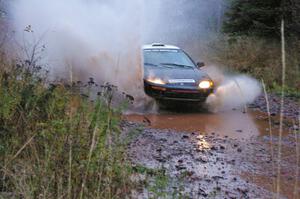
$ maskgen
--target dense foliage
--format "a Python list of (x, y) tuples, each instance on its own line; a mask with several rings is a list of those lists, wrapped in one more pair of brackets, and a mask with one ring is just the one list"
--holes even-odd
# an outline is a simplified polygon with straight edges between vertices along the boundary
[(86, 95), (82, 96), (74, 86), (70, 87), (62, 83), (54, 84), (47, 83), (46, 75), (40, 67), (33, 65), (27, 61), (20, 64), (10, 64), (2, 60), (0, 64), (0, 180), (0, 192), (11, 193), (17, 198), (123, 198), (129, 195), (132, 183), (128, 177), (131, 171), (125, 156), (125, 141), (120, 139), (120, 111), (110, 106), (113, 90), (109, 85), (103, 87), (101, 95), (92, 103)]
[[(248, 74), (258, 79), (259, 81), (264, 80), (268, 88), (276, 92), (281, 90), (282, 74), (281, 46), (280, 41), (275, 42), (267, 39), (251, 36), (225, 36), (220, 37), (214, 41), (210, 42), (206, 51), (208, 52), (207, 58), (212, 62), (222, 66), (228, 66), (230, 70), (240, 72), (244, 74)], [(300, 60), (299, 56), (300, 52), (300, 40), (294, 40), (294, 42), (288, 44), (288, 48), (286, 50), (286, 95), (300, 97)]]
[(249, 74), (260, 80), (264, 80), (268, 88), (276, 92), (282, 88), (282, 66), (281, 35), (281, 23), (283, 18), (285, 23), (286, 59), (286, 81), (284, 87), (287, 95), (299, 97), (300, 79), (300, 1), (296, 0), (224, 0), (228, 2), (228, 6), (223, 24), (223, 34), (220, 34), (216, 40), (209, 42), (208, 56), (210, 61), (226, 66), (235, 71)]
[(285, 27), (289, 36), (293, 36), (300, 37), (300, 1), (296, 0), (234, 0), (230, 0), (230, 6), (226, 14), (227, 19), (225, 21), (223, 28), (224, 32), (229, 33), (236, 35), (253, 35), (261, 37), (275, 38), (279, 38), (280, 34), (280, 28), (281, 20), (284, 19), (286, 24)]

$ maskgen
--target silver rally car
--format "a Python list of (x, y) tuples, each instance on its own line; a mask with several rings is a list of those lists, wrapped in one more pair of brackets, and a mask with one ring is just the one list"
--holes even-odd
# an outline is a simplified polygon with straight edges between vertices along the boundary
[(204, 66), (204, 63), (200, 63), (196, 64), (183, 50), (175, 46), (161, 44), (160, 43), (143, 46), (144, 64), (144, 89), (146, 94), (158, 100), (188, 101), (200, 102), (204, 102), (209, 95), (214, 91), (214, 83), (206, 73), (200, 68)]

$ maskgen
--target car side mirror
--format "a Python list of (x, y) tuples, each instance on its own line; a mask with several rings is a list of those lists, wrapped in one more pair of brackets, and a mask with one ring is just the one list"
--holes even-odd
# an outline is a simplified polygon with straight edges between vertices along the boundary
[(205, 63), (203, 62), (197, 62), (197, 67), (200, 68), (204, 67), (205, 65)]

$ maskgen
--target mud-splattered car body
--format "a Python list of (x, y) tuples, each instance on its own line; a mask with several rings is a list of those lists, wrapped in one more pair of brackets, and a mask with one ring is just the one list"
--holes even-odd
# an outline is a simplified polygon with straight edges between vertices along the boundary
[(209, 95), (213, 92), (214, 88), (213, 82), (205, 72), (201, 70), (201, 66), (205, 65), (202, 63), (197, 64), (182, 50), (175, 46), (160, 44), (143, 45), (144, 65), (144, 89), (146, 94), (156, 99), (161, 100), (186, 101), (204, 102)]

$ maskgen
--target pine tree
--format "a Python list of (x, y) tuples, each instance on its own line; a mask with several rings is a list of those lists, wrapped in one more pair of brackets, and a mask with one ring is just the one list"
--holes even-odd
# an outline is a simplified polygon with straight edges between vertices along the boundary
[(277, 0), (230, 0), (230, 7), (226, 15), (226, 19), (223, 26), (223, 32), (238, 35), (253, 35), (261, 37), (275, 38), (279, 38), (280, 34), (280, 27), (281, 21), (283, 18), (286, 22), (286, 28), (288, 35), (294, 35), (299, 36), (299, 26), (300, 4), (299, 0), (283, 0), (285, 1)]
[(284, 17), (286, 20), (286, 27), (288, 31), (291, 35), (296, 36), (299, 38), (300, 38), (300, 1), (298, 0), (285, 0), (284, 11)]

